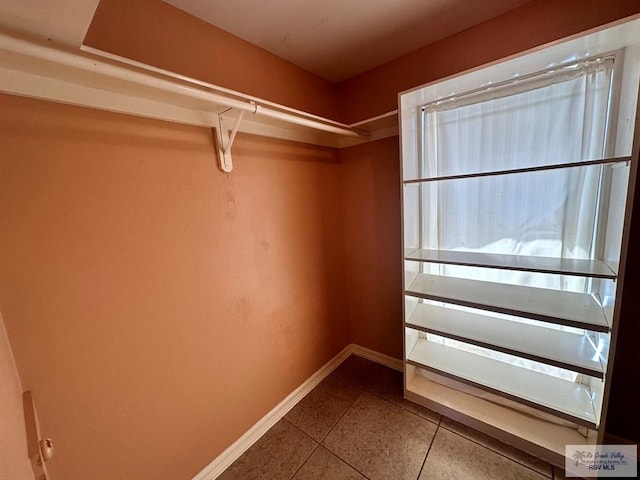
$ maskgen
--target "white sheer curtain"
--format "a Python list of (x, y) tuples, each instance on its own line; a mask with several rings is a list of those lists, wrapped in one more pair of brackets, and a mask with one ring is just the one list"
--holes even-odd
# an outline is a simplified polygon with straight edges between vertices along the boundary
[[(424, 136), (421, 178), (496, 171), (582, 161), (606, 157), (607, 123), (613, 72), (613, 60), (580, 63), (567, 71), (547, 74), (491, 91), (425, 106), (423, 116)], [(594, 256), (594, 236), (603, 167), (598, 165), (543, 171), (422, 183), (422, 203), (421, 248), (523, 255), (588, 259)], [(578, 277), (424, 263), (423, 271), (451, 276), (564, 290), (583, 291), (589, 288), (588, 281)], [(573, 381), (576, 373), (428, 334), (430, 340)], [(546, 325), (552, 327), (582, 333), (576, 329)], [(531, 323), (527, 320), (500, 316), (511, 320)], [(465, 309), (452, 305), (445, 305), (449, 308)]]
[[(579, 64), (567, 71), (552, 73), (467, 98), (425, 106), (422, 177), (431, 177), (493, 171), (581, 161), (605, 157), (607, 123), (613, 68), (612, 59)], [(571, 258), (592, 258), (597, 204), (600, 191), (601, 165), (528, 173), (434, 182), (423, 184), (423, 207), (427, 221), (422, 224), (422, 248)], [(582, 278), (449, 266), (431, 266), (431, 272), (464, 277), (557, 289), (581, 291), (586, 287)]]

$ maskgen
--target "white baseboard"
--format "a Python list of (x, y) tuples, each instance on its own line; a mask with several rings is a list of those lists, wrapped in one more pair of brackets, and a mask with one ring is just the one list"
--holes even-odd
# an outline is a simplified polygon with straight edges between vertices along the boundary
[(274, 425), (280, 420), (300, 401), (337, 367), (352, 354), (354, 354), (397, 370), (402, 370), (402, 361), (363, 347), (354, 344), (350, 344), (323, 366), (255, 424), (192, 479), (193, 480), (214, 480)]
[(383, 365), (398, 371), (403, 371), (403, 364), (402, 360), (395, 358), (361, 346), (355, 344), (351, 344), (351, 353), (372, 361)]

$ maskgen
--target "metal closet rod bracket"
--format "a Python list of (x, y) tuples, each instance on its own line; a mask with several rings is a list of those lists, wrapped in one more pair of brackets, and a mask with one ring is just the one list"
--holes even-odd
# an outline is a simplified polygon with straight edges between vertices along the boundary
[[(228, 129), (224, 125), (223, 115), (233, 109), (229, 108), (217, 114), (217, 128), (214, 128), (216, 138), (216, 142), (218, 161), (220, 167), (222, 171), (228, 173), (233, 170), (233, 164), (231, 152), (231, 148), (235, 139), (239, 126), (243, 118), (245, 111), (239, 109), (236, 118), (230, 134)], [(254, 113), (256, 113), (259, 107), (256, 103)]]

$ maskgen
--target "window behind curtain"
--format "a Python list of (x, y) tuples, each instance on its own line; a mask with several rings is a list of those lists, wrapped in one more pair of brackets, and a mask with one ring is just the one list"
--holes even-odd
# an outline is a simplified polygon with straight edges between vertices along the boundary
[[(523, 91), (528, 85), (506, 87), (477, 96), (470, 105), (456, 106), (456, 101), (425, 106), (423, 116), (424, 133), (421, 177), (436, 177), (573, 162), (606, 157), (607, 136), (613, 65), (612, 59), (583, 64), (544, 80), (548, 85)], [(434, 182), (423, 186), (422, 202), (429, 221), (422, 224), (420, 248), (574, 258), (594, 258), (598, 238), (594, 239), (596, 212), (602, 187), (602, 166), (586, 167), (452, 181)], [(494, 270), (482, 273), (482, 279), (512, 283), (518, 274), (518, 282), (535, 286), (582, 291), (585, 287), (582, 279), (553, 278), (532, 274)], [(475, 269), (451, 266), (435, 266), (437, 272), (473, 278)], [(541, 82), (529, 81), (535, 87)]]
[[(421, 178), (488, 172), (597, 159), (607, 157), (608, 124), (613, 74), (613, 58), (575, 64), (558, 72), (551, 72), (466, 97), (425, 105), (422, 110), (422, 159), (418, 169)], [(606, 178), (600, 165), (591, 166), (427, 183), (420, 186), (424, 221), (417, 233), (419, 248), (582, 259), (595, 258), (601, 240), (595, 237), (600, 199)], [(421, 271), (457, 277), (546, 288), (584, 292), (591, 289), (590, 280), (581, 277), (437, 264), (422, 264)], [(556, 376), (576, 380), (575, 373), (502, 354), (429, 334), (430, 340)], [(542, 323), (546, 327), (584, 334), (582, 330)], [(532, 323), (525, 319), (492, 314), (515, 321)], [(439, 304), (448, 308), (464, 309), (460, 306)]]

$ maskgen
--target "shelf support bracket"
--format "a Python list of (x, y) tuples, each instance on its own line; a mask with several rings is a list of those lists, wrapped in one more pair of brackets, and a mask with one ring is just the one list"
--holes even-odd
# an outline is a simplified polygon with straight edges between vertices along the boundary
[(221, 170), (227, 173), (231, 172), (233, 169), (233, 165), (231, 152), (231, 148), (235, 139), (238, 129), (245, 112), (242, 110), (239, 111), (230, 134), (227, 128), (224, 127), (223, 114), (229, 110), (226, 110), (217, 114), (217, 124), (215, 129), (216, 143), (218, 162)]

